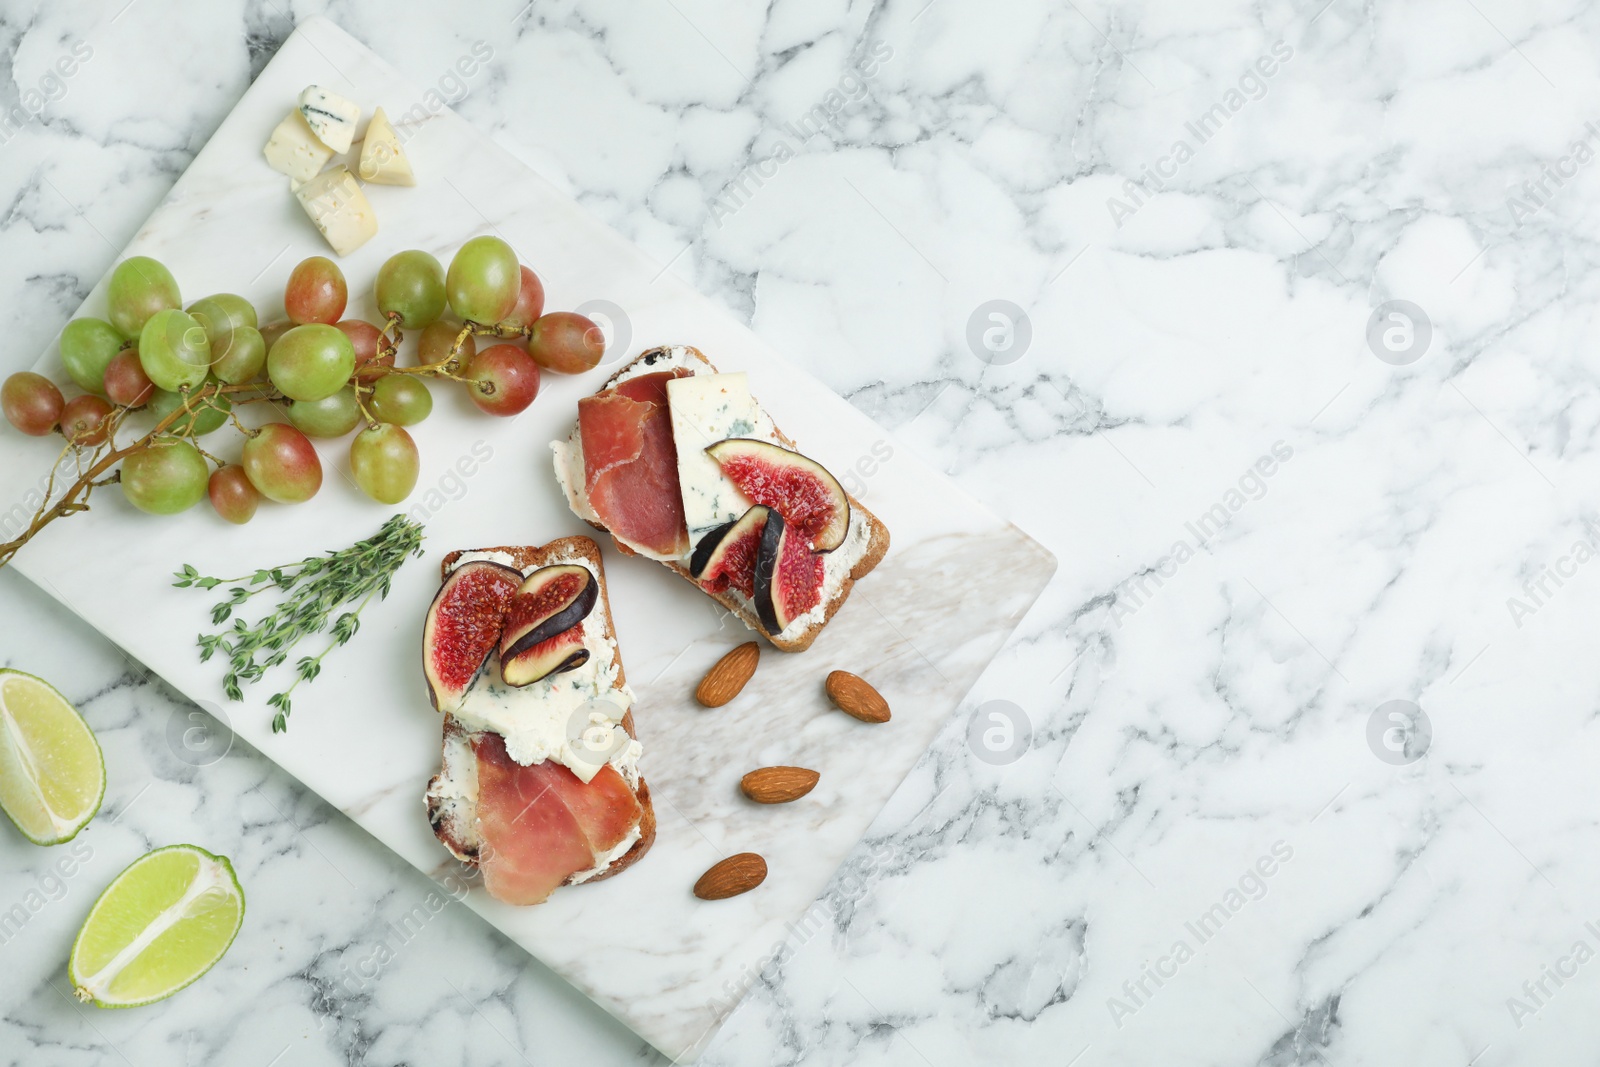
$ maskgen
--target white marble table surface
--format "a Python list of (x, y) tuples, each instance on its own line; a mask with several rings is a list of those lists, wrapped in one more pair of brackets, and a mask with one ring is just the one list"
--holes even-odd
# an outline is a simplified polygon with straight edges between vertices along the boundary
[[(1504, 0), (1179, 4), (951, 0), (478, 4), (304, 3), (13, 3), (0, 4), (8, 127), (0, 128), (0, 372), (30, 365), (300, 17), (325, 12), (737, 315), (1057, 553), (1058, 577), (966, 706), (1006, 700), (1032, 727), (1027, 749), (996, 764), (965, 717), (951, 723), (829, 890), (830, 922), (763, 980), (702, 1057), (706, 1064), (1561, 1064), (1589, 1062), (1599, 1037), (1600, 805), (1591, 768), (1600, 760), (1597, 544), (1600, 407), (1595, 388), (1600, 117), (1600, 15), (1592, 5)], [(414, 938), (392, 933), (422, 878), (241, 743), (196, 767), (170, 739), (193, 709), (15, 574), (0, 573), (0, 661), (56, 680), (95, 726), (114, 767), (88, 855), (63, 879), (51, 853), (0, 833), (0, 912), (34, 901), (0, 939), (0, 1063), (42, 1065), (655, 1063), (658, 1055), (459, 906), (446, 908)], [(206, 980), (163, 1005), (112, 1014), (69, 1002), (62, 962), (89, 901), (121, 866), (148, 846), (198, 839), (258, 870), (241, 941)], [(991, 300), (1011, 301), (1028, 319), (999, 355), (981, 344)], [(479, 40), (495, 54), (471, 79), (452, 70)], [(82, 44), (93, 54), (59, 83), (46, 72)], [(851, 64), (877, 49), (874, 73), (857, 80)]]

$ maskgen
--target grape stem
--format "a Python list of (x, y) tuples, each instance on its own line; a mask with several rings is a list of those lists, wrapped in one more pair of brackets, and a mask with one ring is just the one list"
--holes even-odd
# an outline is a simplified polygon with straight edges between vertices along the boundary
[[(124, 447), (116, 447), (116, 433), (130, 409), (118, 406), (106, 420), (106, 441), (89, 452), (89, 465), (85, 467), (84, 447), (68, 442), (52, 467), (45, 487), (44, 498), (27, 526), (16, 538), (0, 545), (0, 569), (6, 566), (45, 526), (59, 518), (89, 509), (88, 499), (94, 489), (120, 480), (120, 473), (102, 478), (111, 467), (163, 436), (194, 440), (194, 424), (200, 410), (219, 409), (215, 397), (253, 392), (232, 401), (234, 407), (246, 403), (285, 399), (268, 385), (260, 382), (227, 385), (213, 382), (194, 390), (183, 389), (183, 403), (163, 418), (149, 432)], [(488, 325), (470, 320), (465, 321), (447, 353), (440, 360), (412, 367), (369, 365), (363, 368), (365, 374), (403, 374), (447, 379), (472, 384), (472, 379), (461, 373), (463, 347), (473, 335), (512, 340), (530, 335), (531, 327), (505, 324)], [(384, 329), (380, 331), (379, 357), (394, 356), (403, 338), (402, 316), (388, 311)], [(74, 456), (77, 478), (57, 499), (55, 495), (57, 474), (68, 455)], [(378, 422), (356, 389), (357, 402), (370, 427)], [(229, 418), (245, 437), (254, 437), (258, 431), (247, 429), (232, 410)], [(181, 418), (189, 419), (185, 430), (175, 433), (166, 433)], [(226, 463), (201, 449), (201, 453), (220, 467)], [(124, 342), (121, 351), (132, 348), (132, 342)]]
[[(130, 408), (118, 408), (108, 417), (107, 440), (94, 451), (99, 456), (86, 469), (81, 464), (82, 449), (69, 443), (57, 459), (47, 479), (43, 501), (33, 515), (29, 524), (16, 538), (0, 545), (0, 569), (10, 563), (17, 553), (50, 523), (65, 516), (89, 510), (88, 500), (94, 488), (120, 480), (120, 474), (102, 478), (110, 468), (128, 456), (148, 446), (167, 431), (172, 424), (187, 414), (192, 416), (191, 403), (218, 395), (253, 390), (260, 392), (264, 386), (248, 383), (240, 385), (209, 384), (186, 396), (185, 403), (171, 411), (143, 436), (123, 447), (116, 447), (115, 435)], [(57, 473), (69, 452), (79, 458), (78, 477), (58, 498), (54, 498)], [(240, 401), (271, 399), (268, 394)]]

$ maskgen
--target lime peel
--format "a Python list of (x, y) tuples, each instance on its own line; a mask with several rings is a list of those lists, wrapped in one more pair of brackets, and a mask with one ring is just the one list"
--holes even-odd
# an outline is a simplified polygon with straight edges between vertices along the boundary
[[(118, 875), (96, 901), (75, 940), (68, 968), (76, 998), (105, 1008), (133, 1007), (164, 999), (198, 980), (227, 952), (242, 925), (245, 904), (243, 892), (229, 860), (192, 845), (173, 845), (146, 853)], [(186, 887), (89, 975), (81, 973), (85, 955), (105, 955), (105, 938), (127, 934), (130, 921), (150, 899), (174, 888), (162, 867), (174, 852), (194, 859), (194, 869)], [(131, 966), (139, 972), (130, 989), (117, 987)], [(159, 956), (142, 959), (160, 941)], [(229, 922), (225, 929), (212, 921), (219, 916)]]
[(74, 707), (55, 688), (35, 676), (7, 668), (0, 668), (0, 807), (25, 836), (35, 844), (50, 845), (69, 842), (98, 811), (104, 795), (106, 776), (103, 756), (93, 732)]

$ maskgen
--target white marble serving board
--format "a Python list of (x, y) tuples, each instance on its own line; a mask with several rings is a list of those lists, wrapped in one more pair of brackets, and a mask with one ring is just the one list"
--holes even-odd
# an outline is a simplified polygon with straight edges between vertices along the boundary
[[(17, 557), (14, 566), (191, 698), (221, 712), (234, 730), (418, 868), (452, 887), (461, 873), (431, 835), (420, 796), (439, 759), (439, 723), (424, 694), (418, 658), (421, 625), (443, 554), (451, 549), (541, 542), (587, 529), (568, 512), (550, 473), (548, 441), (568, 432), (577, 402), (623, 360), (656, 343), (695, 343), (725, 370), (743, 370), (784, 431), (837, 473), (892, 529), (893, 548), (807, 654), (786, 656), (768, 649), (753, 683), (732, 706), (707, 712), (691, 699), (699, 675), (748, 631), (663, 567), (606, 550), (610, 593), (661, 828), (652, 853), (623, 877), (562, 892), (536, 909), (507, 908), (472, 888), (468, 905), (671, 1057), (689, 1057), (709, 1035), (797, 923), (1053, 573), (1051, 555), (895, 444), (883, 430), (578, 206), (328, 21), (316, 18), (299, 26), (125, 251), (165, 261), (189, 300), (214, 291), (240, 292), (264, 309), (276, 306), (289, 269), (303, 257), (328, 251), (260, 149), (305, 84), (318, 83), (385, 110), (403, 127), (419, 187), (367, 189), (382, 227), (374, 241), (340, 262), (352, 286), (351, 313), (375, 318), (370, 286), (381, 262), (401, 248), (424, 247), (444, 261), (470, 235), (497, 232), (543, 277), (552, 310), (605, 299), (625, 310), (631, 336), (601, 369), (576, 378), (547, 377), (535, 405), (510, 421), (481, 416), (457, 389), (435, 386), (435, 414), (414, 431), (423, 456), (420, 486), (406, 505), (427, 523), (426, 557), (402, 568), (387, 602), (368, 610), (357, 638), (332, 656), (318, 681), (297, 691), (288, 734), (270, 733), (272, 679), (224, 705), (218, 663), (200, 664), (194, 643), (214, 598), (170, 585), (181, 563), (224, 578), (342, 546), (372, 533), (393, 510), (370, 503), (349, 483), (344, 441), (321, 446), (328, 478), (316, 501), (294, 508), (267, 505), (248, 527), (227, 527), (203, 505), (175, 518), (143, 517), (107, 488), (89, 513), (63, 521)], [(761, 809), (736, 791), (743, 772), (772, 762), (807, 765), (823, 772), (819, 788), (799, 804)], [(699, 902), (688, 887), (718, 857), (746, 849), (763, 853), (772, 872), (760, 890), (725, 902)], [(896, 711), (892, 723), (870, 728), (828, 708), (821, 681), (832, 668), (852, 669), (877, 683)], [(48, 440), (11, 443), (0, 499), (24, 500), (57, 450)], [(79, 314), (104, 315), (103, 279)], [(238, 443), (225, 429), (207, 444), (233, 457)], [(65, 381), (53, 349), (40, 368)]]

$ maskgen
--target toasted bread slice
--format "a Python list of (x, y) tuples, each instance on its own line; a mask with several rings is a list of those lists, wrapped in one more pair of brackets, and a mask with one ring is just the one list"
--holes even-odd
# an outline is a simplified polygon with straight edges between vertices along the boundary
[[(854, 497), (846, 493), (853, 515), (859, 515), (867, 530), (867, 542), (864, 550), (825, 605), (822, 618), (786, 637), (772, 633), (763, 625), (753, 603), (736, 590), (714, 593), (703, 588), (681, 561), (658, 560), (717, 602), (781, 651), (798, 652), (808, 648), (847, 600), (855, 584), (881, 562), (891, 545), (887, 526)], [(661, 364), (662, 369), (671, 369), (670, 353), (682, 353), (689, 361), (704, 367), (704, 373), (718, 373), (717, 369), (705, 355), (691, 346), (665, 346), (646, 351), (613, 374), (597, 393), (604, 393), (637, 368)], [(597, 530), (610, 533), (587, 506), (573, 495), (580, 490), (564, 478), (560, 478), (571, 509)], [(785, 447), (797, 452), (802, 451), (781, 430), (775, 428), (777, 437)], [(613, 535), (613, 542), (619, 550), (628, 555), (640, 554)], [(565, 460), (559, 454), (555, 459), (558, 466)], [(577, 432), (575, 428), (571, 439), (575, 441)]]
[[(472, 735), (453, 715), (444, 714), (441, 772), (430, 780), (424, 797), (429, 820), (439, 841), (461, 862), (475, 869), (482, 841), (477, 829), (477, 758), (471, 746)], [(599, 579), (599, 597), (592, 614), (602, 617), (608, 633), (615, 634), (599, 546), (589, 537), (574, 536), (559, 539), (541, 547), (517, 546), (455, 551), (447, 555), (441, 563), (441, 579), (446, 578), (462, 555), (469, 551), (504, 553), (513, 558), (513, 566), (524, 571), (578, 555), (591, 565)], [(570, 876), (563, 885), (581, 884), (608, 878), (633, 865), (647, 852), (655, 840), (656, 820), (647, 783), (641, 774), (634, 791), (641, 807), (639, 837), (632, 847), (597, 873)], [(631, 708), (620, 721), (629, 738), (638, 739)], [(626, 681), (619, 649), (613, 654), (618, 685)]]

